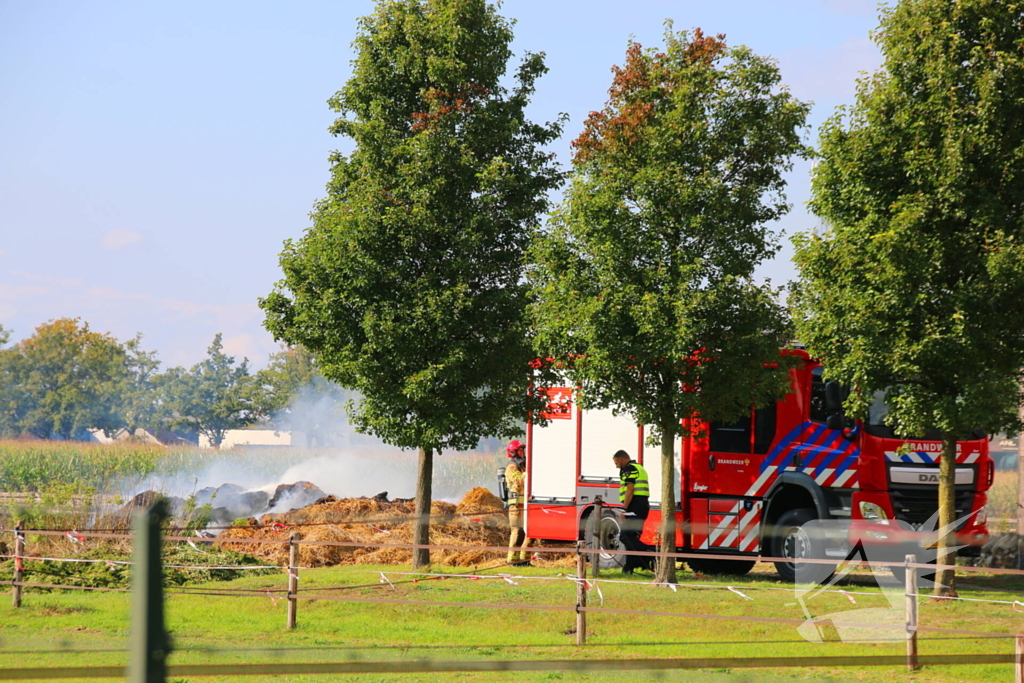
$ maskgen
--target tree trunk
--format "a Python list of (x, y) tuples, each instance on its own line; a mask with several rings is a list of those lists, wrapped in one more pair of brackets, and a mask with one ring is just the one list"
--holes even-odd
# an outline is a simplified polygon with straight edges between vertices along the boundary
[[(1016, 531), (1018, 535), (1024, 535), (1024, 433), (1017, 436), (1017, 488)], [(1024, 404), (1019, 409), (1018, 416), (1024, 422)]]
[[(674, 430), (662, 426), (661, 459), (662, 484), (661, 497), (661, 514), (659, 552), (664, 553), (674, 553), (676, 549), (676, 482), (674, 474), (674, 451), (675, 439)], [(676, 559), (662, 556), (659, 561), (656, 581), (660, 583), (676, 583)]]
[[(414, 534), (413, 543), (423, 545), (429, 544), (429, 532), (432, 495), (432, 464), (433, 450), (429, 448), (419, 448), (418, 474), (415, 498), (415, 515), (416, 523)], [(413, 569), (420, 569), (430, 566), (430, 551), (426, 548), (413, 550)]]
[[(956, 434), (945, 432), (943, 438), (939, 475), (938, 498), (938, 525), (939, 533), (936, 557), (937, 564), (955, 564), (956, 554), (954, 548), (956, 544), (955, 528), (956, 524), (955, 495), (956, 447)], [(936, 573), (934, 594), (955, 596), (955, 569), (943, 569)]]

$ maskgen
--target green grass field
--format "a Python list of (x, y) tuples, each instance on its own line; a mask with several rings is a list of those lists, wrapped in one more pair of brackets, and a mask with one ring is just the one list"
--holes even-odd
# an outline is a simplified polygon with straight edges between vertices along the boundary
[[(902, 655), (904, 643), (805, 642), (792, 625), (646, 615), (589, 614), (587, 647), (575, 647), (574, 612), (515, 609), (516, 605), (574, 605), (574, 584), (550, 569), (521, 569), (523, 575), (553, 579), (520, 581), (449, 579), (386, 586), (379, 583), (379, 571), (398, 572), (403, 568), (364, 566), (304, 571), (301, 590), (309, 594), (509, 605), (509, 609), (403, 605), (300, 600), (297, 630), (285, 631), (286, 601), (278, 597), (226, 597), (172, 593), (166, 602), (167, 622), (177, 648), (169, 660), (171, 664), (415, 660), (573, 659), (785, 656)], [(21, 610), (13, 610), (8, 599), (0, 600), (0, 667), (124, 665), (128, 630), (129, 597), (126, 593), (34, 592), (27, 590)], [(613, 675), (635, 680), (731, 682), (746, 681), (1011, 681), (1011, 665), (932, 666), (911, 675), (903, 667), (655, 672), (643, 671), (613, 674), (560, 672), (361, 675), (343, 678), (360, 681), (435, 681), (441, 676), (460, 681), (498, 681), (601, 680)], [(768, 566), (759, 566), (753, 575), (728, 579), (697, 578), (685, 571), (678, 593), (661, 587), (600, 582), (605, 607), (616, 609), (804, 619), (802, 610)], [(969, 602), (943, 603), (922, 600), (920, 625), (998, 633), (1024, 631), (1024, 615), (1008, 605)], [(921, 633), (920, 654), (1013, 653), (1013, 641)], [(961, 575), (964, 597), (1008, 600), (1024, 595), (1024, 583), (1016, 577)], [(864, 575), (844, 587), (856, 596), (857, 606), (838, 593), (814, 599), (813, 615), (888, 604), (883, 598), (857, 595), (856, 591), (873, 591)], [(284, 574), (197, 585), (213, 589), (282, 589), (286, 583)], [(267, 678), (284, 682), (340, 680), (335, 674)], [(751, 597), (752, 601), (722, 588), (728, 584)], [(367, 586), (345, 590), (326, 590), (328, 586)], [(225, 677), (188, 680), (263, 680)], [(388, 577), (395, 583), (409, 578), (394, 573)], [(625, 579), (620, 573), (605, 572), (609, 579)]]
[[(510, 605), (508, 609), (301, 600), (297, 630), (285, 631), (285, 601), (276, 594), (274, 603), (264, 592), (285, 587), (284, 572), (206, 583), (200, 574), (177, 574), (193, 588), (259, 590), (260, 597), (228, 597), (170, 592), (166, 617), (176, 645), (170, 664), (414, 660), (450, 661), (564, 659), (576, 660), (717, 657), (903, 655), (905, 644), (840, 642), (838, 632), (830, 631), (829, 643), (804, 642), (793, 624), (656, 616), (654, 612), (804, 619), (793, 591), (781, 584), (770, 566), (760, 565), (751, 576), (726, 580), (682, 574), (679, 592), (647, 585), (600, 583), (606, 608), (645, 611), (647, 615), (589, 614), (588, 646), (575, 647), (574, 612), (515, 609), (514, 605), (574, 605), (574, 584), (551, 569), (527, 569), (525, 575), (552, 579), (519, 581), (450, 579), (381, 587), (378, 571), (399, 572), (408, 568), (358, 566), (302, 571), (303, 593)], [(0, 492), (40, 491), (31, 511), (43, 525), (64, 528), (72, 517), (85, 522), (93, 515), (88, 504), (76, 507), (75, 494), (123, 488), (129, 482), (202, 468), (213, 458), (277, 472), (285, 462), (324, 455), (317, 451), (260, 453), (257, 462), (245, 451), (168, 450), (136, 444), (106, 446), (0, 441)], [(129, 598), (127, 593), (26, 590), (23, 608), (14, 611), (7, 594), (0, 596), (0, 668), (44, 666), (123, 666), (127, 657)], [(281, 676), (267, 679), (285, 682), (314, 681), (523, 681), (630, 679), (730, 683), (745, 681), (1011, 681), (1011, 665), (934, 666), (909, 674), (904, 667), (657, 672), (648, 671), (584, 674), (568, 671), (504, 673), (393, 674)], [(1024, 614), (1007, 604), (921, 601), (921, 626), (1010, 634), (1024, 631)], [(491, 480), (496, 455), (471, 453), (439, 458), (435, 477), (453, 491)], [(1011, 654), (1014, 641), (921, 632), (920, 654)], [(960, 573), (962, 597), (1024, 601), (1024, 578)], [(1016, 472), (998, 472), (990, 497), (990, 516), (1010, 520), (1016, 505)], [(856, 597), (856, 606), (843, 595), (830, 594), (814, 599), (814, 616), (888, 604), (882, 597)], [(124, 575), (95, 579), (108, 570), (104, 565), (61, 566), (60, 573), (82, 574), (82, 584), (124, 586)], [(35, 551), (79, 552), (60, 536), (29, 540)], [(878, 591), (863, 575), (844, 587), (850, 591)], [(205, 561), (182, 547), (171, 556), (191, 565)], [(0, 562), (0, 579), (10, 577), (10, 562)], [(13, 505), (0, 501), (0, 516), (16, 512)], [(188, 680), (264, 680), (226, 676)], [(728, 584), (755, 599), (750, 601), (724, 588)], [(621, 574), (607, 573), (607, 579), (625, 579)], [(347, 586), (347, 590), (325, 590), (329, 586)], [(28, 579), (46, 583), (45, 575)]]

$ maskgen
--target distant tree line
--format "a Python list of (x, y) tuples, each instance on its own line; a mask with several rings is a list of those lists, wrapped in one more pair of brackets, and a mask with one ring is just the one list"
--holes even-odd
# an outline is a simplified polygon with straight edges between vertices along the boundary
[(321, 376), (310, 353), (301, 347), (286, 348), (271, 356), (267, 369), (252, 372), (247, 358), (240, 361), (224, 352), (221, 333), (215, 335), (204, 359), (189, 368), (177, 366), (162, 371), (156, 352), (143, 349), (141, 336), (122, 342), (109, 334), (96, 332), (78, 318), (62, 318), (40, 325), (30, 337), (9, 346), (10, 332), (0, 327), (0, 436), (9, 438), (29, 435), (44, 439), (84, 439), (91, 430), (101, 430), (109, 436), (123, 429), (134, 436), (141, 429), (152, 433), (167, 430), (207, 437), (213, 446), (219, 446), (228, 430), (264, 423), (275, 428), (303, 431), (313, 443), (327, 444), (342, 419), (341, 405), (345, 392)]

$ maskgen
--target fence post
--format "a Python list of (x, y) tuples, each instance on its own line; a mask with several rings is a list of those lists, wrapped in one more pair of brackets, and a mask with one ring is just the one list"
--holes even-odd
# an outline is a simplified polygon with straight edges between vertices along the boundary
[(164, 683), (166, 679), (166, 660), (171, 648), (170, 640), (164, 626), (163, 578), (161, 551), (161, 537), (162, 525), (168, 514), (167, 502), (161, 497), (147, 511), (136, 516), (134, 523), (134, 565), (132, 573), (132, 603), (128, 679), (129, 683)]
[(587, 543), (589, 548), (593, 551), (589, 555), (589, 559), (591, 563), (591, 576), (595, 579), (599, 577), (600, 569), (600, 555), (598, 551), (600, 547), (599, 535), (603, 514), (603, 502), (600, 496), (596, 498), (594, 509), (588, 520), (587, 529)]
[(20, 584), (23, 577), (23, 561), (25, 541), (25, 536), (23, 530), (23, 520), (18, 520), (15, 526), (14, 533), (14, 570), (12, 584), (12, 606), (20, 609), (21, 605), (22, 588)]
[(1024, 633), (1018, 633), (1015, 640), (1015, 663), (1014, 667), (1015, 673), (1015, 683), (1024, 683)]
[(916, 671), (919, 667), (917, 661), (918, 650), (917, 645), (918, 613), (918, 569), (910, 565), (917, 563), (916, 555), (905, 555), (905, 562), (906, 621), (907, 637), (906, 651), (907, 655), (907, 670)]
[(290, 537), (289, 548), (288, 584), (287, 611), (287, 628), (293, 630), (296, 626), (297, 602), (298, 580), (298, 566), (299, 534), (293, 531)]
[(586, 559), (583, 552), (584, 546), (583, 542), (577, 541), (577, 566), (576, 583), (577, 587), (576, 598), (576, 645), (585, 645), (586, 641), (586, 612), (581, 608), (585, 608), (587, 603), (587, 584)]

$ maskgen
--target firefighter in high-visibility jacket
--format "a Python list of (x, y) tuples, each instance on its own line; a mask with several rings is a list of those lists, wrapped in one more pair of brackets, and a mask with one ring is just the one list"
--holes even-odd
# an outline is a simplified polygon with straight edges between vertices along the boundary
[[(649, 502), (650, 490), (648, 474), (643, 466), (633, 461), (625, 450), (619, 450), (613, 456), (613, 462), (620, 472), (619, 502), (626, 509), (619, 539), (625, 548), (632, 551), (650, 551), (651, 547), (643, 543), (640, 539), (645, 521), (649, 514)], [(653, 569), (653, 558), (649, 556), (637, 556), (630, 554), (625, 557), (624, 574), (631, 574), (637, 569)]]
[(507, 455), (511, 461), (505, 471), (505, 479), (508, 492), (508, 506), (510, 531), (509, 548), (507, 558), (508, 563), (513, 566), (531, 566), (529, 548), (531, 541), (526, 535), (524, 525), (525, 484), (526, 466), (525, 445), (517, 440), (512, 440), (507, 447)]

